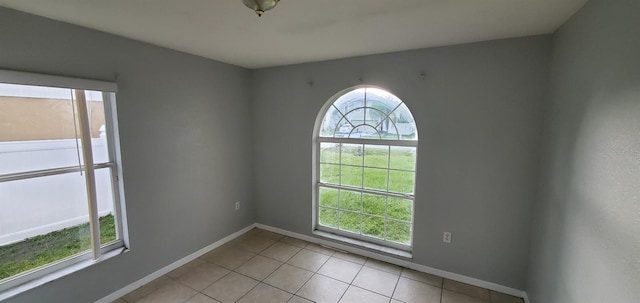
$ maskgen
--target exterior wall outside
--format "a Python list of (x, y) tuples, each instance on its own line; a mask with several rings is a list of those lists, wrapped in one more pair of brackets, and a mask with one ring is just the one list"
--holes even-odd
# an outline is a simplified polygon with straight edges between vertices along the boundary
[[(72, 104), (70, 100), (14, 97), (0, 96), (0, 142), (13, 141), (68, 139), (76, 138), (74, 127)], [(88, 107), (90, 126), (93, 138), (99, 138), (100, 132), (100, 128), (105, 122), (103, 102), (99, 101), (90, 101)]]

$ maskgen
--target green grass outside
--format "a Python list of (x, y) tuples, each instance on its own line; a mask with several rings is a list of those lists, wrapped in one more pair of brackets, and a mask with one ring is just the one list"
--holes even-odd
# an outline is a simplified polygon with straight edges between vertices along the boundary
[[(29, 238), (23, 241), (3, 246), (0, 246), (0, 280), (10, 277), (15, 275), (74, 255), (89, 250), (91, 247), (89, 223), (87, 223)], [(100, 237), (101, 243), (107, 243), (116, 239), (114, 216), (108, 215), (103, 217), (99, 218), (100, 226)]]
[[(379, 149), (369, 145), (342, 144), (342, 152), (339, 147), (327, 147), (333, 144), (326, 144), (321, 150), (321, 181), (326, 183), (400, 193), (413, 193), (414, 187), (415, 153), (405, 148)], [(361, 192), (320, 187), (320, 208), (319, 219), (321, 225), (403, 244), (408, 244), (411, 239), (411, 225), (413, 209), (413, 205), (411, 200), (372, 194), (361, 194)]]

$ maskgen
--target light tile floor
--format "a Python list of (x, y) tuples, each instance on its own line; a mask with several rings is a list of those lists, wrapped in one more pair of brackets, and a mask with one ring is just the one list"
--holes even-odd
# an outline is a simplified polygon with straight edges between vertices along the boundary
[(255, 303), (303, 303), (307, 302), (330, 303), (344, 302), (353, 303), (509, 303), (523, 303), (522, 299), (390, 264), (354, 254), (345, 253), (261, 229), (253, 229), (240, 237), (163, 276), (118, 299), (113, 303), (143, 303), (147, 302), (164, 303), (224, 303), (228, 302)]

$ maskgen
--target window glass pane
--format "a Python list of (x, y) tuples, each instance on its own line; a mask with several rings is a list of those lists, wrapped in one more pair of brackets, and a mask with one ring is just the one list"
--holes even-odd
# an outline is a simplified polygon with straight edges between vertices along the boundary
[(343, 117), (341, 113), (332, 105), (327, 111), (323, 120), (320, 131), (320, 137), (333, 137), (339, 122)]
[(363, 166), (363, 144), (342, 144), (341, 164), (345, 164)]
[(4, 174), (80, 165), (76, 139), (76, 128), (74, 122), (77, 118), (73, 104), (71, 100), (72, 89), (48, 88), (24, 85), (0, 84), (0, 174)]
[(366, 108), (365, 109), (365, 123), (379, 130), (380, 130), (378, 127), (382, 122), (387, 117), (386, 114), (379, 110), (375, 108), (368, 107)]
[(85, 177), (77, 173), (70, 173), (58, 175), (0, 183), (0, 242), (0, 280), (4, 278), (48, 264), (88, 250), (91, 246), (88, 222), (88, 209), (86, 197)]
[(366, 107), (372, 107), (378, 110), (387, 115), (393, 111), (396, 107), (403, 102), (398, 98), (392, 94), (383, 90), (374, 88), (366, 88)]
[(379, 126), (378, 128), (380, 132), (383, 139), (392, 140), (399, 140), (401, 139), (399, 135), (398, 131), (394, 123), (389, 119), (385, 119)]
[(328, 208), (320, 207), (319, 214), (319, 223), (324, 226), (335, 228), (339, 227), (338, 226), (338, 212), (337, 210)]
[(386, 197), (384, 196), (368, 194), (363, 194), (363, 212), (369, 214), (381, 216), (386, 216)]
[(353, 191), (341, 190), (340, 193), (340, 203), (339, 205), (340, 209), (345, 210), (357, 211), (357, 212), (361, 211), (361, 193)]
[(362, 234), (364, 235), (382, 239), (384, 238), (385, 230), (385, 222), (384, 218), (372, 216), (363, 215), (362, 230)]
[(353, 125), (352, 125), (345, 119), (343, 119), (338, 122), (337, 129), (336, 128), (334, 137), (339, 137), (337, 138), (345, 137), (349, 137), (350, 134), (353, 129)]
[(340, 166), (336, 165), (328, 164), (320, 164), (320, 178), (321, 182), (325, 183), (334, 184), (339, 184), (340, 176)]
[(365, 123), (365, 113), (364, 108), (358, 108), (349, 112), (345, 115), (347, 119), (352, 125), (357, 126)]
[(338, 143), (324, 143), (324, 142), (320, 144), (320, 162), (323, 163), (328, 163), (339, 164), (340, 160), (340, 144)]
[(412, 194), (414, 191), (414, 184), (415, 172), (398, 171), (392, 170), (389, 173), (389, 191), (399, 193)]
[(387, 240), (399, 243), (406, 244), (410, 243), (411, 237), (411, 227), (410, 223), (406, 222), (401, 222), (393, 220), (387, 220), (387, 229), (386, 240)]
[(85, 95), (90, 132), (91, 136), (93, 157), (94, 163), (104, 163), (109, 162), (108, 145), (106, 133), (105, 116), (105, 102), (103, 102), (103, 97), (102, 92), (94, 91), (85, 91)]
[(402, 140), (417, 140), (417, 128), (414, 121), (413, 117), (408, 109), (404, 103), (394, 111), (389, 117), (394, 122), (397, 129), (400, 135)]
[(364, 162), (364, 166), (368, 167), (387, 168), (389, 159), (389, 146), (383, 145), (365, 145)]
[(380, 190), (387, 191), (387, 181), (388, 171), (387, 169), (369, 168), (364, 168), (364, 187), (370, 189)]
[(348, 212), (340, 212), (339, 215), (339, 229), (356, 233), (360, 233), (361, 229), (360, 228), (361, 219), (361, 215), (356, 213)]
[(379, 139), (381, 138), (376, 129), (371, 126), (367, 125), (362, 125), (358, 126), (353, 130), (349, 136), (349, 138), (353, 138), (372, 139)]
[(338, 207), (338, 190), (336, 189), (328, 188), (324, 187), (320, 187), (319, 189), (319, 193), (320, 197), (319, 196), (321, 206)]
[(388, 197), (387, 212), (389, 218), (397, 219), (407, 221), (412, 221), (413, 207), (413, 202), (410, 200), (398, 198)]
[(416, 147), (409, 147), (391, 146), (390, 157), (390, 168), (393, 169), (408, 170), (415, 171), (416, 155)]
[(362, 167), (354, 166), (348, 166), (342, 165), (341, 168), (342, 177), (341, 180), (341, 185), (349, 186), (353, 187), (362, 188)]
[(98, 213), (100, 224), (101, 245), (105, 245), (119, 238), (116, 231), (115, 218), (116, 213), (115, 209), (114, 188), (112, 172), (112, 168), (104, 168), (95, 170), (96, 188), (96, 193), (98, 208)]
[(341, 112), (345, 115), (349, 112), (354, 109), (359, 108), (364, 106), (364, 89), (356, 89), (341, 96), (334, 102), (334, 106)]

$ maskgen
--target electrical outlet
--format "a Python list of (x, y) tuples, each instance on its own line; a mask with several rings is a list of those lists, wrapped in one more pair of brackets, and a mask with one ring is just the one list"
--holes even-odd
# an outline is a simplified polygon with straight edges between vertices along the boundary
[(237, 212), (240, 208), (240, 201), (236, 201), (238, 202), (235, 202), (235, 209)]
[(451, 232), (444, 232), (443, 235), (443, 242), (447, 243), (451, 243), (452, 239), (452, 235)]

